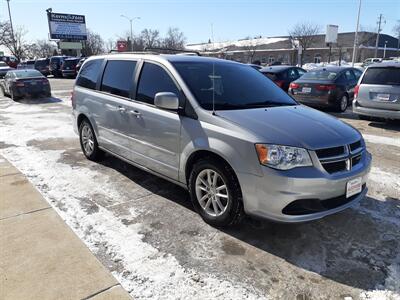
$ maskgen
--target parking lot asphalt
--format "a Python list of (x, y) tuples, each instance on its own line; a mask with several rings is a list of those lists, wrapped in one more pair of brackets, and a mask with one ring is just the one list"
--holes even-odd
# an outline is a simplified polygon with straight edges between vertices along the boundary
[(24, 100), (13, 102), (4, 96), (0, 96), (0, 153), (18, 168), (32, 182), (66, 222), (134, 298), (257, 299), (265, 298), (278, 299), (400, 299), (400, 125), (392, 123), (361, 121), (349, 110), (343, 114), (333, 114), (361, 131), (373, 156), (373, 164), (368, 182), (369, 190), (367, 199), (355, 207), (317, 221), (299, 224), (282, 224), (246, 219), (239, 225), (223, 230), (210, 227), (194, 212), (185, 190), (107, 155), (100, 164), (86, 160), (81, 152), (77, 135), (73, 132), (69, 95), (74, 81), (69, 79), (50, 79), (53, 93), (53, 98)]

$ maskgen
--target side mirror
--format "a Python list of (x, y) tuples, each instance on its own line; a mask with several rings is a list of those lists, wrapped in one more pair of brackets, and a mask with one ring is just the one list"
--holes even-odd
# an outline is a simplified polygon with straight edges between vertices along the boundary
[(176, 94), (171, 92), (160, 92), (155, 95), (154, 103), (157, 107), (169, 110), (178, 110), (179, 106), (179, 100)]

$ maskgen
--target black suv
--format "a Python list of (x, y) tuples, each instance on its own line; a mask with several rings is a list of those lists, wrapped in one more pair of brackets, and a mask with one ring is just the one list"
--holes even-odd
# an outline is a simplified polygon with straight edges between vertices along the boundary
[(62, 77), (62, 72), (61, 68), (63, 63), (66, 58), (69, 58), (66, 56), (54, 56), (50, 58), (50, 64), (49, 69), (51, 74), (55, 77)]

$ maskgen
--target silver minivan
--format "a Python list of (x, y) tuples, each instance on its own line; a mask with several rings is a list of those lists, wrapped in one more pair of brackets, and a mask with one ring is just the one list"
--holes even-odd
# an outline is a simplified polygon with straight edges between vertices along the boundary
[(220, 59), (182, 55), (131, 54), (111, 54), (89, 58), (83, 65), (77, 78), (72, 97), (75, 132), (79, 133), (82, 152), (89, 160), (100, 160), (105, 151), (133, 165), (157, 175), (188, 189), (193, 205), (205, 221), (215, 226), (225, 226), (238, 222), (244, 214), (284, 222), (301, 222), (320, 218), (340, 211), (361, 200), (367, 193), (366, 181), (372, 160), (360, 132), (337, 119), (319, 111), (300, 105), (269, 79), (248, 65)]
[(358, 84), (355, 89), (355, 98), (353, 101), (353, 112), (359, 115), (361, 119), (368, 119), (376, 117), (380, 118), (400, 120), (400, 62), (389, 62), (371, 65), (366, 69), (360, 78)]

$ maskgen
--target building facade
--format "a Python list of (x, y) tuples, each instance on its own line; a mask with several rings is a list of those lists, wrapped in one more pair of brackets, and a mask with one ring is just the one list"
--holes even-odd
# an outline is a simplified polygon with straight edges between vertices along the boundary
[[(194, 50), (199, 51), (204, 55), (217, 57), (246, 63), (259, 62), (264, 65), (270, 64), (274, 62), (280, 62), (286, 64), (297, 64), (298, 60), (298, 50), (292, 41), (289, 36), (247, 39), (229, 42), (217, 43), (206, 43), (192, 44), (185, 46), (189, 50)], [(325, 43), (325, 34), (315, 36), (312, 45), (303, 52), (302, 63), (316, 63), (343, 60), (348, 62), (352, 60), (353, 48), (355, 32), (338, 33), (337, 43), (332, 45), (330, 49)], [(359, 32), (358, 37), (356, 62), (361, 62), (368, 58), (375, 57), (375, 53), (376, 33), (368, 32)], [(386, 34), (380, 34), (379, 39), (377, 57), (383, 58), (396, 57), (400, 56), (399, 43), (398, 39)]]

